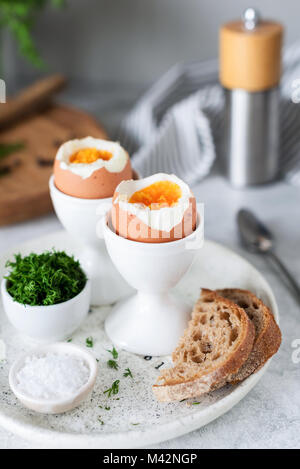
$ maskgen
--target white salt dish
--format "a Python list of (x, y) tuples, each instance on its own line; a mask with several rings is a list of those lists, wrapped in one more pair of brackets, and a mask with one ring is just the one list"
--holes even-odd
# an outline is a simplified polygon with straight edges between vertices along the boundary
[(191, 313), (191, 307), (178, 299), (173, 299), (169, 292), (180, 280), (188, 270), (192, 264), (203, 243), (204, 232), (203, 234), (204, 221), (202, 212), (198, 217), (198, 223), (195, 231), (190, 235), (179, 240), (162, 243), (146, 243), (129, 240), (118, 235), (108, 226), (107, 221), (103, 219), (103, 233), (107, 248), (112, 260), (121, 274), (137, 290), (136, 294), (116, 304), (105, 321), (105, 331), (113, 343), (124, 350), (138, 354), (153, 356), (170, 355), (175, 348), (186, 326)]
[(49, 183), (50, 193), (54, 207), (57, 216), (68, 233), (81, 243), (82, 249), (79, 253), (79, 259), (81, 264), (91, 281), (91, 303), (94, 305), (109, 305), (124, 298), (132, 293), (132, 290), (116, 269), (108, 255), (102, 235), (101, 219), (111, 207), (112, 202), (112, 198), (96, 199), (84, 199), (70, 196), (65, 194), (56, 188), (54, 181), (54, 176), (51, 176)]
[(21, 333), (39, 342), (54, 342), (68, 338), (82, 323), (87, 316), (89, 310), (91, 297), (91, 284), (89, 279), (81, 292), (70, 300), (57, 304), (52, 305), (32, 306), (22, 304), (14, 300), (7, 290), (7, 281), (5, 278), (1, 284), (1, 293), (4, 309), (9, 320), (14, 327)]
[[(9, 384), (12, 391), (15, 395), (22, 403), (26, 407), (37, 412), (47, 414), (57, 414), (66, 412), (78, 406), (82, 401), (88, 397), (94, 386), (98, 371), (98, 365), (96, 360), (93, 355), (82, 347), (72, 344), (62, 342), (36, 348), (22, 356), (14, 362), (10, 369), (9, 376)], [(30, 396), (19, 389), (17, 377), (19, 371), (25, 364), (26, 358), (36, 356), (45, 356), (47, 353), (66, 354), (80, 358), (85, 362), (89, 369), (89, 377), (87, 381), (76, 393), (64, 398), (49, 399), (35, 398)]]

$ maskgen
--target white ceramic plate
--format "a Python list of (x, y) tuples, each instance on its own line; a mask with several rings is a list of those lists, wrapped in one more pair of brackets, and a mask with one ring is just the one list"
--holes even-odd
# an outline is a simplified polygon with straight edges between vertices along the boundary
[[(84, 345), (87, 337), (92, 336), (95, 344), (91, 350), (99, 361), (99, 374), (92, 396), (75, 410), (59, 415), (42, 415), (29, 411), (20, 404), (10, 390), (8, 382), (8, 373), (11, 363), (22, 353), (36, 345), (22, 337), (9, 325), (1, 305), (0, 310), (0, 338), (5, 341), (7, 348), (7, 359), (0, 364), (0, 425), (24, 438), (49, 447), (66, 448), (132, 448), (146, 446), (164, 441), (192, 431), (208, 423), (228, 411), (244, 397), (261, 378), (267, 366), (236, 387), (229, 386), (208, 395), (201, 399), (169, 404), (158, 403), (152, 395), (151, 386), (160, 372), (155, 368), (164, 362), (163, 367), (170, 363), (169, 357), (164, 357), (148, 359), (119, 350), (119, 370), (108, 369), (106, 362), (111, 357), (107, 349), (113, 348), (103, 330), (103, 321), (111, 307), (93, 308), (82, 328), (73, 335), (72, 343)], [(259, 272), (245, 260), (222, 246), (213, 242), (206, 241), (191, 269), (182, 280), (176, 289), (176, 294), (193, 304), (199, 294), (200, 287), (216, 288), (231, 287), (238, 287), (250, 289), (265, 301), (271, 308), (278, 321), (278, 309), (271, 288)], [(16, 247), (0, 259), (0, 275), (3, 276), (5, 261), (15, 252), (26, 254), (32, 251), (38, 252), (55, 247), (76, 255), (77, 247), (73, 240), (64, 232), (59, 232)], [(109, 398), (103, 393), (116, 379), (120, 380), (119, 393)], [(122, 376), (128, 366), (132, 372), (133, 378)]]

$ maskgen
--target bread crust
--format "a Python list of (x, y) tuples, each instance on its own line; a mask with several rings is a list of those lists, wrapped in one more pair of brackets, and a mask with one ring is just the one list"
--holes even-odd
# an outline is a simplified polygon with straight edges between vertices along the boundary
[[(257, 310), (260, 311), (263, 319), (263, 326), (260, 332), (256, 336), (254, 341), (253, 348), (248, 359), (238, 372), (230, 377), (228, 381), (234, 384), (239, 382), (245, 379), (253, 373), (261, 369), (264, 365), (278, 350), (281, 344), (282, 337), (280, 329), (275, 320), (271, 311), (261, 300), (248, 290), (236, 289), (223, 289), (216, 292), (223, 297), (228, 298), (233, 302), (235, 298), (239, 298), (243, 301), (246, 297), (249, 303), (257, 305)], [(247, 308), (245, 308), (246, 314), (247, 312)]]
[[(239, 315), (241, 319), (242, 334), (239, 343), (234, 351), (222, 365), (213, 367), (201, 376), (189, 381), (169, 384), (157, 384), (153, 385), (153, 392), (157, 399), (162, 402), (169, 402), (193, 397), (197, 397), (201, 395), (221, 387), (227, 382), (228, 378), (236, 373), (247, 360), (252, 349), (255, 336), (255, 329), (253, 324), (250, 320), (244, 309), (227, 299), (220, 297), (216, 292), (206, 289), (202, 289), (201, 296), (196, 304), (192, 314), (192, 318), (199, 313), (198, 308), (202, 301), (208, 299), (211, 301), (227, 307), (232, 311)], [(176, 360), (176, 351), (173, 356)]]

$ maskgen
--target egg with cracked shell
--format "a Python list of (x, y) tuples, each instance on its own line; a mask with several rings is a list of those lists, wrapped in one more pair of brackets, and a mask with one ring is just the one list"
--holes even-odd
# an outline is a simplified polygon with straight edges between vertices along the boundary
[(111, 223), (113, 228), (117, 234), (125, 238), (135, 241), (149, 243), (160, 243), (173, 241), (184, 238), (192, 233), (196, 227), (197, 210), (196, 209), (196, 200), (187, 184), (174, 175), (160, 173), (138, 180), (129, 180), (123, 181), (117, 186), (113, 198), (113, 203), (111, 213)]
[(86, 138), (71, 140), (66, 142), (61, 145), (57, 152), (54, 164), (54, 177), (56, 187), (62, 192), (71, 196), (86, 199), (96, 199), (112, 197), (116, 188), (121, 181), (132, 177), (132, 170), (129, 156), (125, 149), (117, 142), (108, 141), (91, 137), (84, 137)]

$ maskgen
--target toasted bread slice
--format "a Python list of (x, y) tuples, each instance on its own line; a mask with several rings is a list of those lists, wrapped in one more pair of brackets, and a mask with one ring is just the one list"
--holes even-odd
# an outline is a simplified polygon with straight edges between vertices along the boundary
[(238, 289), (225, 289), (221, 290), (216, 290), (218, 294), (234, 302), (240, 307), (244, 309), (254, 325), (255, 329), (255, 339), (252, 351), (248, 359), (237, 373), (230, 377), (228, 381), (233, 383), (242, 381), (253, 373), (259, 370), (269, 359), (273, 355), (278, 351), (281, 343), (281, 332), (275, 320), (273, 315), (268, 307), (250, 291)]
[(191, 319), (185, 332), (172, 356), (175, 367), (162, 371), (157, 383), (153, 387), (153, 391), (158, 400), (165, 402), (175, 401), (198, 396), (223, 386), (227, 382), (228, 378), (237, 372), (248, 358), (253, 346), (255, 331), (254, 327), (244, 309), (227, 299), (221, 297), (215, 292), (203, 289), (200, 297), (193, 310)]

